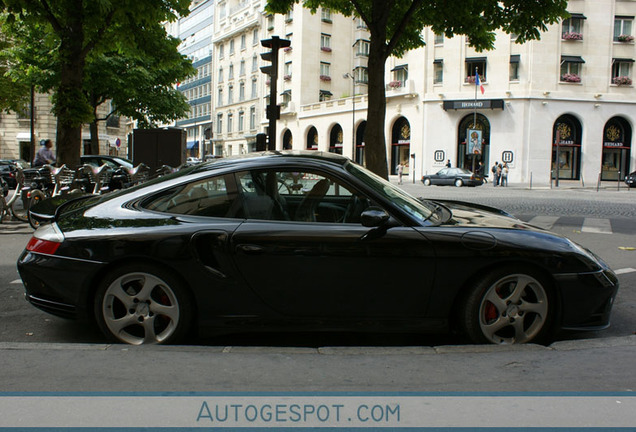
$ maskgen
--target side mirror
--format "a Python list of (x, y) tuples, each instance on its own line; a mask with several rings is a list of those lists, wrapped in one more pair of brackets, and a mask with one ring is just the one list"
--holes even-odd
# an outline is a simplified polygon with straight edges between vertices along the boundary
[(389, 214), (384, 210), (380, 208), (376, 207), (369, 207), (368, 209), (361, 213), (361, 222), (364, 227), (374, 228), (382, 226), (388, 222), (390, 218)]

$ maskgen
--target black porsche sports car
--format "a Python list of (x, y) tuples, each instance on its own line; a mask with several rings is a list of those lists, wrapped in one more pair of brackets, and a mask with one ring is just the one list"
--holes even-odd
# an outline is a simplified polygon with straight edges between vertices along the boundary
[(58, 316), (96, 321), (103, 332), (113, 340), (132, 344), (180, 342), (195, 330), (214, 332), (303, 330), (429, 332), (462, 331), (477, 343), (517, 343), (546, 341), (555, 329), (601, 329), (608, 326), (612, 303), (618, 288), (617, 277), (600, 258), (564, 237), (533, 227), (499, 210), (460, 202), (418, 200), (344, 157), (316, 152), (268, 152), (213, 160), (126, 190), (65, 201), (44, 201), (37, 210), (39, 217), (50, 220), (36, 231), (17, 263), (30, 303)]

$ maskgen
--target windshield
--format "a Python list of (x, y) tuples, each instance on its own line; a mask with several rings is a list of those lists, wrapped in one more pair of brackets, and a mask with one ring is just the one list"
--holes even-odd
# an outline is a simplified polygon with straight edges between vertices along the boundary
[(401, 189), (366, 169), (354, 163), (348, 163), (345, 168), (350, 173), (386, 199), (416, 219), (420, 222), (424, 222), (430, 220), (437, 223), (441, 222), (437, 213), (435, 204), (425, 201), (421, 201), (413, 197)]

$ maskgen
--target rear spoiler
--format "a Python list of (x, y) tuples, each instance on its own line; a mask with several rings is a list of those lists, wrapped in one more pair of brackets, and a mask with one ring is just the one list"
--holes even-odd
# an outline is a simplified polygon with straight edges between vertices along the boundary
[(54, 221), (57, 215), (61, 209), (72, 202), (79, 202), (96, 196), (92, 194), (82, 194), (70, 193), (68, 194), (60, 195), (42, 200), (38, 203), (29, 209), (29, 215), (41, 224), (48, 223)]

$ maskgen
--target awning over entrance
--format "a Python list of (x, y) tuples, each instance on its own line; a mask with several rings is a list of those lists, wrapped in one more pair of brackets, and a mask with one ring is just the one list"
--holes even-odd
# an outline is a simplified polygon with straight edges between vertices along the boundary
[(187, 149), (191, 149), (198, 148), (199, 146), (199, 141), (197, 140), (195, 141), (188, 141), (186, 145)]

